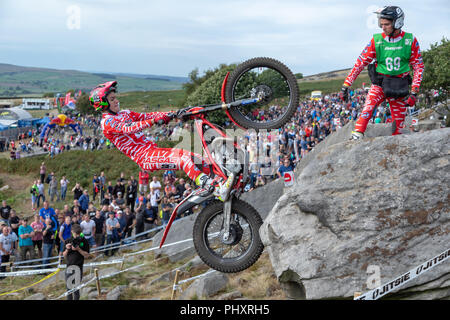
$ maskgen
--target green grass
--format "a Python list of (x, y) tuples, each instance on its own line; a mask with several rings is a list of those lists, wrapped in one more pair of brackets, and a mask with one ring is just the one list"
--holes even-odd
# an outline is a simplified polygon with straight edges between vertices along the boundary
[[(179, 109), (181, 107), (185, 97), (185, 90), (172, 90), (170, 91), (157, 91), (133, 92), (119, 93), (119, 96), (118, 96), (122, 109), (130, 109), (134, 111), (141, 112), (147, 112), (163, 110)], [(160, 107), (158, 110), (158, 104)]]
[[(60, 179), (64, 174), (70, 182), (68, 193), (70, 195), (70, 190), (76, 182), (80, 183), (82, 187), (87, 188), (91, 194), (93, 174), (99, 175), (101, 171), (105, 171), (105, 175), (115, 186), (115, 180), (120, 177), (122, 171), (128, 179), (132, 174), (138, 180), (139, 169), (138, 165), (117, 149), (106, 150), (86, 151), (75, 150), (75, 151), (64, 152), (50, 159), (47, 155), (17, 159), (13, 161), (6, 159), (0, 159), (0, 172), (17, 175), (26, 176), (34, 176), (35, 180), (39, 178), (39, 169), (42, 162), (45, 162), (47, 169), (47, 173), (54, 172)], [(12, 195), (10, 190), (0, 193), (0, 198), (7, 198), (11, 204), (24, 198), (29, 198), (29, 189), (20, 194)], [(166, 141), (159, 141), (158, 147), (172, 147), (178, 142)], [(164, 171), (156, 171), (150, 174), (152, 176), (156, 175), (161, 179)], [(184, 172), (178, 171), (176, 176), (187, 178)], [(33, 182), (30, 179), (30, 188)], [(7, 181), (2, 182), (7, 184)]]
[(64, 93), (71, 89), (81, 89), (85, 91), (89, 91), (97, 85), (104, 82), (114, 80), (118, 81), (119, 85), (119, 89), (123, 92), (135, 91), (172, 90), (179, 90), (183, 86), (180, 82), (161, 79), (147, 78), (138, 78), (119, 75), (107, 75), (90, 73), (71, 70), (60, 70), (18, 67), (11, 72), (5, 72), (4, 67), (0, 69), (0, 96), (22, 96), (32, 94), (42, 94), (48, 92), (57, 92)]

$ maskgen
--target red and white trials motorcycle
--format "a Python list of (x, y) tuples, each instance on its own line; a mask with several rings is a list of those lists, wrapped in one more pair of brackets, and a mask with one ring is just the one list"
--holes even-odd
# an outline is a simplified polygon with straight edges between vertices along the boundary
[[(206, 119), (207, 112), (223, 109), (233, 123), (243, 129), (277, 129), (289, 121), (297, 109), (299, 92), (296, 78), (284, 64), (271, 58), (254, 58), (239, 64), (232, 73), (228, 73), (223, 82), (221, 94), (222, 104), (190, 107), (169, 115), (182, 121), (193, 120), (197, 132), (201, 140), (206, 162), (214, 174), (223, 178), (229, 188), (227, 194), (220, 200), (216, 199), (212, 191), (201, 188), (195, 190), (178, 204), (173, 211), (164, 232), (160, 245), (162, 247), (172, 224), (178, 213), (182, 213), (206, 201), (207, 205), (196, 217), (193, 230), (193, 242), (198, 255), (207, 265), (216, 270), (227, 273), (239, 272), (248, 268), (257, 261), (264, 248), (259, 235), (259, 229), (263, 222), (258, 212), (249, 204), (239, 199), (249, 178), (249, 160), (248, 153), (240, 148), (234, 137), (227, 136), (223, 131)], [(204, 137), (207, 129), (209, 137)], [(215, 134), (211, 135), (209, 130), (213, 130)]]

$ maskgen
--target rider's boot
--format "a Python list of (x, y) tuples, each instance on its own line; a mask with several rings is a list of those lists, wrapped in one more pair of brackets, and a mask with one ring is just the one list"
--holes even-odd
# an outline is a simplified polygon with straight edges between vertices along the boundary
[(351, 139), (354, 140), (359, 140), (363, 138), (364, 137), (364, 133), (357, 131), (352, 131)]
[(219, 200), (224, 201), (226, 200), (229, 192), (232, 186), (232, 181), (228, 181), (231, 177), (226, 180), (218, 176), (212, 178), (208, 175), (202, 172), (195, 180), (195, 184), (213, 193)]

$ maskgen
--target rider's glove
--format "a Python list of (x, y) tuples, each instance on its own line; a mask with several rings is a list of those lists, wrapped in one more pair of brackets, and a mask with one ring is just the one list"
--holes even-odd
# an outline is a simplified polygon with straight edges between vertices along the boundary
[(168, 116), (168, 112), (158, 112), (154, 119), (154, 123), (157, 124), (161, 125), (162, 124), (166, 124), (170, 122), (171, 120), (172, 119)]
[(185, 114), (191, 109), (193, 108), (191, 107), (185, 107), (187, 108), (183, 108), (176, 111), (176, 117), (180, 119), (184, 119), (186, 117)]
[(416, 93), (413, 93), (409, 95), (406, 99), (406, 103), (410, 106), (411, 106), (411, 107), (415, 105), (417, 99), (416, 98)]
[(176, 112), (177, 116), (181, 116), (185, 113), (190, 109), (192, 108), (190, 107), (185, 107), (187, 108), (183, 108), (176, 111), (178, 112)]
[(343, 85), (341, 89), (340, 98), (345, 102), (349, 101), (348, 100), (349, 93), (348, 95), (349, 87), (345, 85), (344, 86)]

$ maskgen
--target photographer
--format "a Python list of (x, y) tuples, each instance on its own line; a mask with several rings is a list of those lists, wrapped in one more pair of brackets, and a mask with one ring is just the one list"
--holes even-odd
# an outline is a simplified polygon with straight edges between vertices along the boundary
[[(67, 265), (65, 277), (66, 281), (66, 286), (68, 290), (70, 290), (75, 287), (81, 284), (83, 269), (84, 259), (89, 257), (89, 251), (90, 249), (88, 240), (85, 239), (81, 228), (78, 224), (74, 224), (71, 229), (72, 237), (65, 241), (65, 249), (63, 253)], [(79, 300), (80, 296), (79, 290), (78, 290), (67, 296), (67, 300)]]

